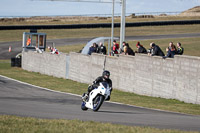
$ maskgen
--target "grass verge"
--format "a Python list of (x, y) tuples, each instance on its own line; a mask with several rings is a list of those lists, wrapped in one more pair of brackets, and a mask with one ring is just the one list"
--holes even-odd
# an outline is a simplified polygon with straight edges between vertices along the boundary
[[(126, 36), (137, 36), (154, 35), (158, 35), (175, 34), (194, 33), (199, 33), (200, 25), (196, 24), (198, 25), (181, 25), (161, 26), (153, 26), (133, 27), (127, 27), (126, 30)], [(72, 38), (93, 38), (100, 37), (102, 36), (107, 37), (111, 36), (111, 28), (93, 28), (91, 29), (56, 29), (42, 30), (38, 30), (38, 32), (47, 34), (47, 39), (53, 39)], [(24, 32), (29, 32), (29, 30), (1, 30), (0, 35), (0, 42), (18, 41), (22, 41), (23, 33)], [(114, 36), (119, 37), (120, 35), (120, 28), (115, 28), (114, 31)]]
[[(110, 23), (112, 22), (112, 18), (110, 17), (93, 17), (75, 16), (77, 17), (74, 16), (70, 17), (39, 17), (21, 18), (4, 18), (0, 19), (0, 25), (49, 25), (56, 25), (73, 24), (81, 24), (100, 23)], [(171, 15), (173, 16), (163, 16), (145, 17), (130, 17), (126, 17), (126, 22), (145, 22), (160, 21), (164, 21), (189, 20), (199, 20), (200, 18), (200, 16), (175, 16)], [(115, 17), (114, 19), (115, 23), (119, 23), (121, 22), (121, 18), (119, 17)]]
[(0, 115), (0, 132), (3, 133), (56, 133), (95, 133), (122, 133), (120, 132), (127, 133), (198, 133), (196, 132), (190, 132), (177, 130), (159, 129), (148, 127), (142, 127), (128, 126), (113, 124), (108, 123), (104, 123), (89, 121), (86, 122), (78, 120), (53, 120), (45, 119), (27, 118), (14, 116)]
[[(0, 61), (0, 75), (2, 75), (19, 80), (25, 82), (35, 85), (55, 90), (72, 93), (81, 95), (87, 90), (88, 84), (79, 83), (74, 81), (61, 78), (56, 78), (51, 76), (43, 75), (42, 75), (38, 73), (30, 72), (23, 70), (20, 68), (14, 68), (10, 67), (10, 63), (5, 63), (5, 61)], [(177, 112), (191, 114), (196, 115), (200, 115), (200, 105), (185, 103), (177, 100), (169, 99), (157, 98), (145, 96), (143, 96), (132, 93), (125, 92), (114, 89), (112, 93), (111, 101), (127, 104), (145, 107), (164, 110)]]

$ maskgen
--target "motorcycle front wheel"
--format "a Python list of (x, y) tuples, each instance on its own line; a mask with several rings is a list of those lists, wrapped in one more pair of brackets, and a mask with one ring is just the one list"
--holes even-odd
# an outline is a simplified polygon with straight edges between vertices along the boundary
[(93, 103), (93, 111), (98, 111), (102, 104), (104, 100), (104, 96), (100, 95), (97, 95), (94, 100)]
[(89, 109), (84, 105), (87, 104), (83, 101), (81, 105), (81, 109), (84, 111), (85, 111)]

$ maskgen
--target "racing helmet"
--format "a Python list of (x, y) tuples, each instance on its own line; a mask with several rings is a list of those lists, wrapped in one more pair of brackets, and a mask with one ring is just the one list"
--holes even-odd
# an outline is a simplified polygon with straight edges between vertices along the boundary
[(109, 71), (105, 70), (102, 74), (103, 77), (107, 79), (109, 79), (110, 73)]

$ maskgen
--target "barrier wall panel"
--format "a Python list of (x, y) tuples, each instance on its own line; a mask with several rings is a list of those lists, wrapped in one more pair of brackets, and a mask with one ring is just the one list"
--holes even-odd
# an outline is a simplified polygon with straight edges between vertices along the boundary
[(164, 59), (161, 57), (153, 57), (145, 55), (140, 54), (136, 54), (136, 56), (131, 56), (121, 55), (118, 57), (112, 57), (103, 55), (93, 54), (91, 56), (87, 55), (83, 55), (79, 53), (70, 53), (68, 60), (65, 54), (59, 55), (54, 55), (47, 53), (40, 54), (33, 52), (23, 52), (22, 68), (29, 71), (39, 72), (43, 74), (66, 78), (68, 73), (68, 78), (79, 82), (91, 84), (96, 78), (102, 74), (104, 66), (105, 64), (105, 69), (111, 71), (111, 78), (113, 82), (113, 88), (125, 91), (132, 92), (143, 95), (166, 98), (172, 99), (176, 99), (182, 101), (190, 103), (195, 103), (200, 104), (200, 57), (196, 57), (188, 56), (180, 55), (182, 56), (177, 55), (172, 59)]
[(152, 82), (151, 75), (152, 77), (151, 73), (148, 73), (140, 70), (136, 70), (135, 73), (135, 87), (134, 92), (138, 94), (151, 96), (152, 90)]
[(40, 54), (33, 51), (29, 51), (27, 52), (23, 52), (23, 55), (22, 68), (26, 70), (36, 72), (40, 72), (41, 74), (45, 74), (53, 76), (62, 78), (66, 78), (65, 74), (66, 72), (66, 54), (56, 55), (52, 55), (49, 53), (43, 52), (45, 53)]

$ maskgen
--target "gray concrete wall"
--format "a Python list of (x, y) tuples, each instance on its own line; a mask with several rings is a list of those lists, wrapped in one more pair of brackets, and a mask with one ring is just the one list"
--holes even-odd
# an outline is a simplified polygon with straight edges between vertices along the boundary
[(200, 57), (184, 56), (176, 56), (172, 59), (163, 59), (160, 57), (152, 57), (145, 55), (140, 54), (136, 54), (136, 56), (129, 56), (121, 55), (118, 57), (113, 57), (102, 55), (97, 54), (87, 55), (83, 55), (79, 53), (71, 53), (68, 55), (64, 54), (58, 55), (54, 55), (47, 53), (39, 54), (31, 51), (29, 52), (24, 52), (22, 60), (22, 68), (30, 71), (39, 72), (43, 74), (51, 75), (57, 77), (68, 78), (79, 82), (91, 84), (96, 78), (102, 74), (104, 67), (111, 72), (111, 78), (113, 82), (113, 87), (120, 90), (124, 91), (133, 92), (137, 94), (171, 99), (175, 99), (189, 103), (200, 104)]
[(106, 56), (97, 54), (93, 55), (94, 56), (85, 55), (77, 53), (70, 53), (70, 58), (69, 75), (69, 79), (71, 79), (79, 82), (91, 84), (94, 79), (101, 75), (104, 67), (104, 60)]
[[(22, 68), (29, 71), (38, 72), (42, 74), (44, 74), (61, 78), (65, 78), (68, 76), (67, 73), (67, 63), (69, 62), (69, 56), (65, 55), (67, 54), (62, 54), (58, 55), (52, 54), (45, 52), (41, 54), (33, 51), (29, 51), (27, 52), (23, 52), (22, 55)], [(68, 62), (67, 61), (68, 59)]]
[(122, 55), (118, 57), (113, 57), (95, 54), (91, 56), (74, 53), (70, 53), (70, 61), (69, 78), (76, 81), (91, 84), (93, 80), (101, 74), (103, 70), (104, 59), (106, 58), (105, 69), (111, 71), (111, 78), (113, 82), (113, 87), (120, 90), (137, 93), (137, 94), (170, 99), (175, 99), (189, 103), (200, 104), (200, 57), (182, 56), (176, 56), (172, 60), (171, 58), (165, 59), (158, 57), (151, 57), (146, 55), (138, 54), (134, 57), (135, 56), (126, 56)]

